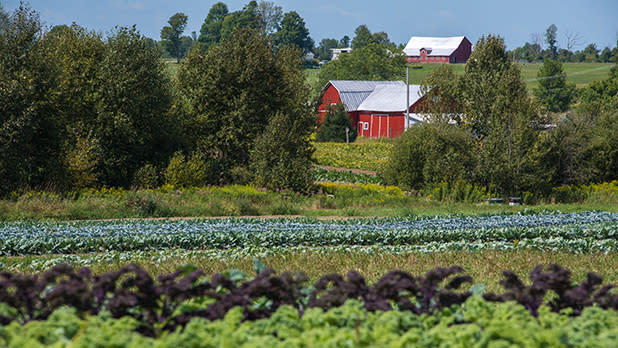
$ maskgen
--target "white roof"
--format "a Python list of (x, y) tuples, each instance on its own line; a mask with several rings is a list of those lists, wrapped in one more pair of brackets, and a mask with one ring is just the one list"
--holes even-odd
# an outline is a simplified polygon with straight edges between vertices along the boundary
[(348, 111), (354, 111), (358, 110), (358, 106), (370, 95), (378, 85), (395, 85), (406, 86), (402, 81), (363, 81), (341, 80), (332, 80), (328, 82), (333, 85), (337, 90), (347, 112)]
[(450, 56), (460, 45), (466, 36), (448, 37), (422, 37), (412, 36), (404, 49), (404, 53), (408, 56), (419, 56), (422, 48), (430, 50), (427, 55), (430, 56)]
[[(358, 106), (357, 110), (368, 111), (391, 112), (405, 112), (406, 108), (406, 92), (407, 88), (405, 84), (399, 85), (378, 85), (370, 95)], [(408, 107), (412, 105), (422, 97), (420, 89), (421, 85), (410, 85), (409, 92), (409, 103)]]

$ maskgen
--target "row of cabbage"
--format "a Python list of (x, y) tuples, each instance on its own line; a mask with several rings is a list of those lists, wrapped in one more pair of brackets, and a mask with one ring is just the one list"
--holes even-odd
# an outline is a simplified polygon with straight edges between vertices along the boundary
[(136, 220), (69, 222), (21, 222), (0, 224), (0, 255), (10, 256), (16, 255), (64, 254), (97, 252), (174, 249), (223, 249), (260, 247), (266, 248), (377, 246), (401, 247), (411, 251), (428, 252), (449, 250), (516, 249), (527, 248), (550, 249), (561, 249), (579, 252), (599, 251), (603, 252), (618, 251), (618, 213), (597, 212), (568, 213), (555, 213), (522, 215), (437, 217), (431, 218), (380, 218), (325, 221), (307, 218), (263, 219), (157, 220)]

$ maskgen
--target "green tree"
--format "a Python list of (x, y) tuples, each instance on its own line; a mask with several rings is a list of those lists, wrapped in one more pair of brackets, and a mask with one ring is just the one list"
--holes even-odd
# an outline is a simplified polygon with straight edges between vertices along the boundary
[(281, 27), (281, 23), (283, 15), (282, 7), (274, 4), (274, 2), (268, 1), (260, 1), (256, 10), (257, 15), (259, 19), (260, 24), (260, 28), (264, 30), (267, 35), (272, 35), (278, 31)]
[(339, 42), (339, 47), (342, 48), (348, 48), (350, 44), (351, 40), (349, 36), (345, 35), (344, 36)]
[(536, 127), (541, 121), (535, 111), (517, 65), (509, 60), (505, 50), (503, 39), (489, 34), (478, 41), (472, 54), (466, 65), (461, 85), (461, 93), (458, 102), (463, 112), (462, 125), (476, 137), (479, 145), (479, 156), (478, 182), (500, 193), (515, 194), (523, 190), (532, 189), (530, 184), (523, 181), (526, 171), (530, 169), (529, 161), (533, 161), (530, 151), (538, 138), (538, 131)]
[(97, 75), (100, 84), (94, 94), (96, 101), (96, 118), (92, 129), (102, 149), (103, 155), (98, 169), (102, 185), (128, 187), (137, 169), (148, 163), (160, 166), (175, 151), (172, 134), (175, 129), (176, 120), (168, 113), (171, 105), (170, 83), (164, 66), (157, 51), (149, 47), (147, 41), (134, 28), (119, 28), (107, 38), (104, 52)]
[(262, 29), (262, 24), (260, 16), (259, 18), (258, 5), (256, 1), (251, 1), (246, 5), (244, 6), (242, 10), (233, 12), (224, 17), (221, 29), (221, 34), (220, 39), (224, 40), (232, 36), (235, 30), (243, 28), (256, 29)]
[(402, 51), (396, 50), (392, 50), (386, 45), (371, 44), (360, 49), (354, 50), (347, 54), (341, 56), (322, 67), (319, 77), (319, 82), (317, 88), (321, 89), (329, 80), (403, 80), (405, 72), (406, 61)]
[(332, 57), (332, 53), (331, 49), (333, 49), (339, 47), (339, 43), (338, 40), (334, 39), (325, 38), (320, 41), (317, 49), (318, 57), (322, 60), (330, 60)]
[(177, 13), (170, 17), (168, 21), (169, 26), (164, 26), (161, 30), (161, 38), (167, 50), (172, 56), (176, 58), (178, 63), (180, 62), (182, 47), (182, 41), (181, 36), (185, 29), (188, 19), (188, 17), (182, 13)]
[(564, 112), (568, 109), (575, 96), (576, 92), (575, 85), (566, 83), (566, 76), (562, 68), (562, 63), (556, 60), (550, 59), (546, 59), (544, 62), (537, 75), (539, 79), (539, 87), (533, 91), (541, 105), (549, 112)]
[(459, 105), (456, 100), (460, 99), (460, 78), (455, 74), (451, 65), (442, 64), (428, 76), (421, 86), (421, 94), (425, 96), (425, 102), (421, 106), (422, 112), (427, 113), (430, 117), (430, 122), (437, 123), (449, 123), (451, 120), (460, 121), (461, 108), (458, 109)]
[(365, 47), (370, 43), (371, 43), (372, 35), (371, 31), (369, 30), (367, 26), (363, 24), (359, 26), (355, 29), (355, 37), (352, 39), (351, 44), (352, 49), (356, 50)]
[(21, 188), (61, 188), (64, 182), (61, 148), (64, 129), (61, 118), (57, 117), (60, 111), (56, 99), (55, 89), (57, 85), (58, 72), (46, 41), (41, 39), (42, 27), (38, 14), (22, 3), (17, 9), (2, 18), (0, 25), (0, 178), (1, 176), (0, 195)]
[(555, 24), (551, 24), (547, 29), (545, 35), (545, 39), (548, 46), (549, 53), (549, 57), (551, 60), (555, 60), (557, 58), (558, 54), (556, 43), (557, 43), (557, 28)]
[(285, 45), (293, 45), (301, 49), (305, 52), (308, 52), (314, 48), (314, 41), (310, 38), (308, 29), (306, 27), (304, 21), (297, 12), (292, 11), (285, 14), (281, 23), (281, 28), (273, 36), (276, 47), (281, 47)]
[(476, 149), (474, 141), (470, 133), (454, 125), (446, 124), (417, 123), (405, 131), (403, 135), (396, 139), (386, 167), (384, 173), (385, 180), (390, 184), (395, 184), (405, 189), (413, 189), (418, 190), (432, 187), (440, 183), (445, 183), (452, 185), (461, 180), (467, 181), (472, 179), (472, 175), (474, 171), (476, 158), (474, 153)]
[[(338, 104), (331, 108), (319, 128), (316, 135), (316, 141), (321, 142), (346, 142), (346, 138), (349, 142), (353, 142), (357, 136), (356, 128), (352, 125), (347, 112), (342, 104)], [(346, 136), (346, 128), (347, 132), (347, 139)]]
[(216, 2), (211, 8), (204, 22), (201, 27), (198, 41), (201, 48), (205, 50), (217, 43), (221, 40), (221, 32), (224, 19), (229, 13), (227, 5), (222, 2)]
[(257, 137), (263, 133), (271, 118), (280, 111), (283, 115), (298, 115), (291, 110), (306, 107), (306, 81), (297, 84), (297, 72), (293, 74), (289, 72), (292, 68), (288, 66), (292, 60), (297, 67), (301, 57), (287, 58), (289, 50), (283, 49), (277, 52), (273, 51), (268, 37), (250, 29), (238, 29), (230, 40), (226, 40), (204, 53), (195, 51), (190, 52), (185, 63), (179, 70), (179, 88), (188, 105), (190, 121), (187, 135), (196, 140), (193, 148), (205, 154), (207, 159), (220, 161), (222, 168), (220, 179), (224, 182), (232, 181), (229, 170), (236, 167), (246, 167), (249, 163), (249, 153)]

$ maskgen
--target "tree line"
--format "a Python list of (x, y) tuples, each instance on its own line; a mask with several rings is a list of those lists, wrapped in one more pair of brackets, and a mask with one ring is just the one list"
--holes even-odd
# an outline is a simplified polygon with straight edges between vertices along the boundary
[(307, 190), (311, 182), (309, 167), (312, 150), (308, 137), (314, 126), (314, 114), (307, 102), (309, 93), (300, 61), (301, 51), (290, 45), (276, 46), (271, 36), (253, 28), (235, 28), (230, 37), (212, 45), (206, 52), (193, 49), (179, 69), (179, 78), (173, 81), (169, 78), (156, 47), (134, 28), (117, 27), (107, 37), (74, 24), (47, 31), (43, 29), (37, 12), (23, 4), (11, 13), (0, 12), (0, 194), (26, 189), (69, 190), (87, 187), (151, 187), (167, 182), (178, 186), (254, 182), (263, 187), (291, 188), (300, 191)]
[(182, 36), (189, 18), (183, 13), (177, 13), (171, 16), (167, 25), (162, 28), (160, 45), (169, 56), (177, 58), (178, 62), (183, 57), (193, 48), (205, 51), (232, 36), (236, 30), (246, 28), (258, 31), (271, 38), (273, 47), (277, 48), (292, 45), (305, 52), (310, 52), (314, 46), (314, 42), (310, 37), (303, 18), (296, 11), (283, 12), (282, 7), (268, 1), (250, 1), (241, 10), (230, 12), (227, 5), (223, 2), (217, 2), (211, 8), (203, 23), (199, 32), (192, 32), (190, 36)]
[(602, 63), (615, 62), (618, 60), (618, 47), (611, 48), (606, 47), (601, 50), (595, 43), (591, 43), (581, 50), (573, 50), (582, 43), (583, 38), (579, 33), (570, 31), (565, 32), (566, 43), (566, 47), (558, 47), (557, 43), (558, 41), (558, 30), (557, 25), (553, 24), (549, 26), (544, 34), (536, 33), (531, 35), (531, 42), (526, 42), (523, 46), (515, 48), (508, 54), (515, 60), (531, 62), (538, 61), (543, 61), (547, 59), (557, 60), (563, 62), (604, 62)]

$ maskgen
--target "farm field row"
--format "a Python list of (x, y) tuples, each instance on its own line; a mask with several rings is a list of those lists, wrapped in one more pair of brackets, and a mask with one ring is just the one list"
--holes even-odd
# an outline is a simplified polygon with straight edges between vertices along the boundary
[(250, 247), (288, 247), (387, 246), (404, 247), (406, 252), (433, 252), (455, 250), (473, 251), (490, 249), (497, 250), (530, 249), (547, 250), (565, 250), (573, 252), (618, 252), (618, 213), (583, 212), (568, 214), (537, 214), (527, 215), (431, 218), (381, 218), (338, 220), (292, 219), (221, 219), (199, 220), (153, 220), (78, 222), (21, 222), (0, 224), (0, 255), (13, 256), (144, 250), (154, 251), (164, 249), (226, 249)]

